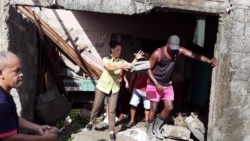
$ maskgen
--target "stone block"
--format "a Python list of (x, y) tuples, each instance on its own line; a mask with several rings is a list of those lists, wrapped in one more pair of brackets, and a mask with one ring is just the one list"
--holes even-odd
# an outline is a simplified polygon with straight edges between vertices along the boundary
[[(236, 94), (240, 93), (242, 95), (246, 95), (247, 93), (247, 81), (232, 81), (234, 82), (230, 82), (230, 90), (231, 92)], [(238, 94), (237, 96), (239, 96)]]
[(242, 22), (244, 23), (245, 19), (245, 11), (241, 9), (236, 9), (233, 14), (234, 14), (235, 20), (235, 21)]
[(199, 141), (204, 141), (205, 139), (205, 135), (204, 137), (205, 132), (205, 128), (203, 124), (198, 118), (196, 115), (192, 115), (188, 116), (185, 120), (186, 124), (188, 125), (188, 129), (190, 129), (193, 134)]
[(232, 36), (235, 37), (243, 37), (244, 33), (244, 22), (240, 22), (236, 21), (233, 23), (232, 32)]
[[(246, 38), (250, 38), (250, 18), (249, 20), (245, 25), (245, 36)], [(250, 48), (248, 49), (249, 51), (250, 49)], [(249, 15), (250, 17), (250, 14)]]
[(250, 69), (250, 65), (249, 60), (250, 62), (250, 58), (247, 54), (241, 53), (233, 53), (231, 56), (231, 63), (233, 71), (235, 69), (246, 70)]
[(245, 13), (245, 22), (246, 22), (250, 23), (250, 10), (247, 10)]
[[(250, 63), (250, 58), (249, 54), (244, 54), (242, 60), (242, 64), (241, 68), (244, 69), (249, 70), (250, 69), (250, 65), (249, 61)], [(249, 47), (248, 46), (248, 48), (249, 48)]]
[(242, 56), (241, 58), (241, 53), (233, 53), (231, 56), (231, 60), (228, 61), (230, 61), (231, 69), (232, 70), (239, 69), (241, 65), (241, 60)]
[(235, 1), (237, 4), (238, 5), (246, 6), (250, 6), (250, 1), (246, 0), (235, 0)]
[[(232, 47), (231, 45), (231, 50), (234, 54), (235, 53), (245, 52), (245, 50), (248, 44), (247, 45), (247, 41), (245, 37), (243, 37), (243, 33), (240, 37), (241, 32), (240, 34), (234, 34), (234, 35), (231, 39)], [(235, 32), (237, 31), (233, 31), (231, 32)]]
[(243, 69), (243, 70), (234, 71), (233, 70), (231, 79), (235, 81), (245, 81), (249, 82), (250, 80), (250, 72), (247, 70)]
[(181, 140), (188, 140), (190, 139), (191, 131), (188, 129), (184, 127), (169, 125), (164, 125), (162, 128), (162, 133), (164, 137), (169, 138)]

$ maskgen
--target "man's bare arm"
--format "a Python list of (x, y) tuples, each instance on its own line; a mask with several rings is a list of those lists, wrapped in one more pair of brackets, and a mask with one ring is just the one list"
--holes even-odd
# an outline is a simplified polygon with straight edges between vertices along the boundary
[(197, 54), (185, 48), (181, 47), (180, 50), (180, 54), (184, 54), (183, 55), (193, 59), (198, 60), (203, 62), (208, 63), (213, 67), (215, 67), (217, 64), (217, 59), (215, 58), (210, 59), (203, 55)]
[(54, 134), (50, 134), (42, 136), (38, 135), (34, 135), (22, 134), (16, 134), (11, 136), (3, 138), (2, 137), (2, 141), (55, 141), (56, 137), (56, 135)]

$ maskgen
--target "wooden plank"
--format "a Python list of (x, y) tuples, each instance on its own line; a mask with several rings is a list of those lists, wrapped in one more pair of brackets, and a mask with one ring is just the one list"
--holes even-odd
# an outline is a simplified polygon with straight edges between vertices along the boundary
[(101, 71), (100, 69), (96, 68), (81, 57), (77, 50), (75, 50), (64, 40), (44, 21), (32, 11), (29, 7), (25, 6), (17, 6), (17, 9), (29, 19), (33, 22), (55, 43), (60, 51), (72, 61), (76, 64), (79, 65), (80, 68), (84, 70), (86, 74), (95, 79), (97, 79), (100, 77)]

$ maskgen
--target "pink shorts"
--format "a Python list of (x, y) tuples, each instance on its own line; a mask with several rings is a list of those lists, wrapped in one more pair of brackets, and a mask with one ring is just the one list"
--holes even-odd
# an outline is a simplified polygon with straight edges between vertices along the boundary
[(146, 90), (146, 98), (150, 100), (151, 101), (159, 102), (161, 100), (174, 100), (174, 94), (173, 87), (172, 85), (168, 86), (165, 86), (163, 90), (164, 91), (157, 91), (155, 86), (153, 85), (148, 84)]

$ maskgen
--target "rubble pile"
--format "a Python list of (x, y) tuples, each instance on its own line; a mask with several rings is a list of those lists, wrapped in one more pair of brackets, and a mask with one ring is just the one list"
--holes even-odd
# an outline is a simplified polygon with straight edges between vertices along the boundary
[(192, 113), (188, 116), (186, 117), (181, 115), (181, 113), (179, 113), (177, 117), (173, 118), (174, 122), (174, 125), (168, 125), (166, 124), (162, 126), (162, 133), (165, 138), (176, 140), (185, 140), (192, 141), (191, 136), (192, 133), (196, 139), (200, 141), (204, 141), (205, 139), (205, 128), (203, 123), (198, 119), (198, 115)]

